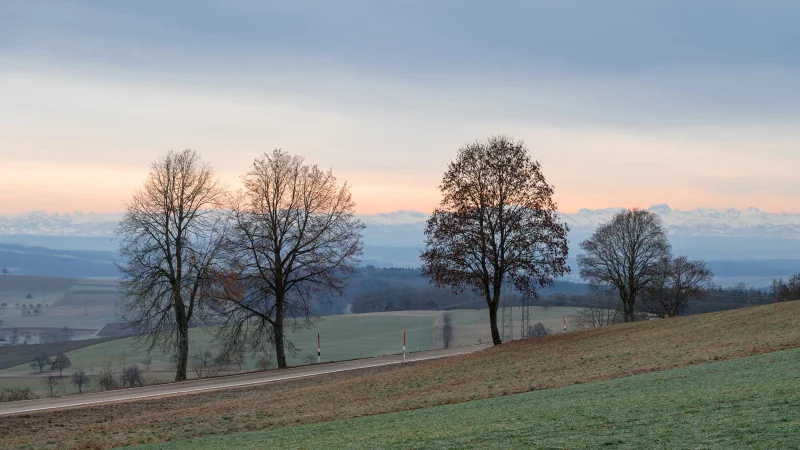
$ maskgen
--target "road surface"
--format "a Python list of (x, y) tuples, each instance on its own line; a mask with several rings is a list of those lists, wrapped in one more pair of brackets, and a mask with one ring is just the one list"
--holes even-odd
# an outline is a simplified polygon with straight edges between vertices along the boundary
[[(402, 355), (386, 356), (297, 367), (281, 370), (275, 370), (203, 379), (110, 391), (81, 394), (62, 397), (4, 403), (0, 403), (0, 417), (10, 415), (127, 401), (137, 400), (218, 390), (317, 376), (326, 374), (402, 363), (403, 359)], [(478, 345), (420, 352), (407, 355), (407, 362), (421, 361), (471, 353), (489, 347), (488, 345)]]

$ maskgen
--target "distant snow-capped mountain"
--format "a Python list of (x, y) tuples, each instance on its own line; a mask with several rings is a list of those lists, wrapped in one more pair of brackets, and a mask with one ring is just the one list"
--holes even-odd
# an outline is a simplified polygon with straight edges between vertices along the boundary
[[(800, 214), (785, 213), (768, 213), (752, 207), (744, 210), (731, 209), (721, 210), (702, 208), (684, 211), (670, 208), (667, 204), (653, 205), (648, 209), (659, 215), (670, 234), (685, 236), (767, 237), (800, 238)], [(608, 208), (596, 210), (583, 209), (573, 214), (562, 214), (562, 218), (574, 229), (594, 229), (598, 225), (611, 219), (614, 214), (624, 208)]]
[[(707, 208), (681, 211), (663, 204), (652, 206), (648, 209), (659, 214), (671, 235), (698, 236), (759, 237), (800, 238), (800, 214), (790, 213), (767, 213), (756, 208), (719, 210)], [(0, 215), (0, 235), (96, 236), (112, 236), (123, 213), (85, 213), (81, 212), (63, 213), (30, 212), (20, 214)], [(388, 238), (396, 231), (418, 235), (424, 227), (428, 214), (416, 211), (401, 210), (393, 212), (367, 215), (363, 214), (356, 215), (368, 226), (367, 235), (378, 239), (384, 237)], [(583, 233), (591, 231), (598, 225), (607, 221), (622, 208), (582, 209), (576, 213), (561, 213), (561, 217), (573, 230)]]
[(100, 213), (90, 212), (86, 213), (78, 211), (71, 213), (51, 213), (36, 211), (26, 213), (5, 215), (0, 213), (0, 235), (38, 235), (61, 236), (112, 236), (118, 224), (124, 213)]

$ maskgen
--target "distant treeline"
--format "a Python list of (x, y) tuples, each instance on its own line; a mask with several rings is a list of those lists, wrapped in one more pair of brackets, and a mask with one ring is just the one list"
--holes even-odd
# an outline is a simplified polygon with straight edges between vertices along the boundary
[[(351, 278), (343, 297), (334, 299), (328, 303), (320, 305), (318, 312), (320, 315), (408, 310), (486, 309), (485, 300), (469, 291), (456, 295), (445, 289), (437, 288), (424, 279), (417, 268), (381, 268), (370, 266), (359, 269)], [(769, 303), (774, 301), (771, 290), (750, 288), (740, 285), (733, 287), (714, 287), (703, 300), (691, 301), (683, 314), (693, 314), (724, 310)], [(532, 299), (532, 304), (538, 306), (555, 306), (588, 307), (593, 304), (592, 299), (597, 297), (587, 284), (559, 281), (554, 286), (541, 290), (538, 299)], [(512, 292), (507, 295), (512, 304), (518, 304), (520, 296)]]
[[(404, 310), (438, 310), (461, 309), (480, 309), (486, 307), (485, 300), (469, 291), (456, 295), (445, 289), (435, 287), (422, 277), (419, 268), (381, 268), (368, 266), (359, 269), (349, 280), (344, 297), (332, 300), (328, 305), (320, 305), (319, 314), (339, 314), (347, 312), (356, 313)], [(575, 295), (584, 294), (589, 291), (588, 285), (569, 282), (558, 282), (553, 286), (542, 290), (540, 294), (543, 298), (558, 293)], [(512, 292), (509, 297), (518, 297)]]
[[(743, 285), (732, 287), (716, 287), (710, 290), (706, 296), (698, 300), (691, 300), (686, 308), (682, 310), (682, 314), (695, 314), (726, 310), (771, 303), (777, 301), (770, 289), (762, 289), (748, 288)], [(578, 295), (558, 293), (534, 301), (534, 305), (541, 306), (593, 307), (596, 303), (597, 294), (586, 293)], [(614, 300), (613, 295), (609, 299)]]

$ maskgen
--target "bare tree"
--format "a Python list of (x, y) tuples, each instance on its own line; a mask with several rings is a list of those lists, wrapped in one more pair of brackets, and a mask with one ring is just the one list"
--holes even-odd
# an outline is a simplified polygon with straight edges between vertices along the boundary
[(777, 279), (773, 280), (772, 289), (772, 295), (778, 302), (794, 300), (800, 300), (800, 273), (797, 273), (789, 278), (788, 282), (786, 282), (782, 279)]
[(440, 186), (443, 196), (440, 205), (427, 222), (425, 248), (421, 255), (423, 275), (439, 287), (449, 287), (456, 295), (468, 289), (483, 297), (488, 306), (492, 338), (495, 345), (502, 343), (497, 324), (497, 313), (505, 280), (509, 280), (516, 290), (537, 298), (539, 288), (551, 285), (557, 277), (569, 272), (566, 262), (568, 225), (559, 221), (556, 204), (553, 200), (553, 187), (547, 184), (538, 162), (531, 159), (523, 143), (501, 136), (461, 147), (455, 161), (450, 163)]
[(141, 373), (138, 366), (134, 364), (124, 369), (121, 374), (122, 376), (122, 387), (128, 387), (143, 386), (143, 382), (142, 378)]
[(625, 322), (635, 320), (635, 304), (640, 293), (653, 282), (660, 272), (659, 263), (664, 259), (670, 257), (671, 248), (662, 226), (660, 217), (654, 212), (634, 208), (615, 214), (611, 221), (600, 225), (589, 239), (582, 242), (580, 246), (585, 253), (578, 255), (578, 263), (581, 277), (594, 286), (608, 292), (616, 291), (622, 303), (623, 309), (623, 318)]
[(59, 376), (63, 376), (62, 375), (63, 370), (71, 367), (71, 363), (70, 359), (66, 355), (66, 354), (62, 352), (57, 355), (53, 360), (51, 364), (51, 371), (55, 370), (59, 370)]
[(256, 351), (254, 356), (258, 357), (257, 358), (256, 365), (258, 369), (263, 371), (268, 370), (272, 368), (274, 363), (274, 355), (270, 352), (266, 350), (262, 350), (260, 351)]
[(98, 373), (94, 375), (95, 383), (101, 390), (109, 391), (118, 387), (118, 383), (116, 379), (116, 371), (110, 361), (103, 361), (100, 369)]
[(621, 304), (618, 298), (611, 297), (605, 293), (600, 295), (591, 295), (587, 297), (584, 307), (577, 310), (572, 319), (577, 328), (592, 328), (611, 325), (622, 320), (622, 311)]
[(73, 372), (72, 379), (72, 383), (78, 387), (80, 393), (82, 393), (82, 387), (89, 385), (90, 381), (89, 377), (84, 370), (77, 370)]
[(51, 371), (48, 376), (42, 379), (42, 382), (45, 386), (48, 391), (49, 397), (56, 397), (61, 388), (60, 377), (54, 375)]
[(224, 311), (225, 323), (218, 336), (228, 350), (246, 344), (255, 351), (266, 343), (273, 344), (279, 368), (286, 367), (285, 349), (294, 350), (293, 344), (285, 338), (287, 330), (310, 326), (316, 316), (313, 310), (314, 302), (342, 294), (345, 281), (358, 264), (361, 252), (361, 231), (364, 226), (355, 216), (349, 186), (345, 183), (340, 186), (333, 173), (305, 163), (301, 158), (278, 149), (257, 158), (243, 180), (245, 187), (233, 202), (232, 228), (225, 245), (228, 263), (225, 272), (220, 274), (220, 305)]
[(654, 314), (660, 317), (676, 317), (687, 306), (690, 300), (696, 300), (702, 298), (708, 291), (711, 286), (713, 274), (706, 266), (705, 262), (698, 260), (689, 260), (685, 255), (673, 259), (665, 258), (659, 262), (658, 270), (649, 286), (647, 286), (643, 292), (641, 308), (645, 312)]
[(143, 188), (134, 195), (121, 222), (117, 233), (121, 241), (121, 260), (119, 267), (123, 277), (121, 289), (124, 295), (124, 317), (141, 336), (150, 351), (157, 345), (175, 354), (177, 359), (175, 381), (185, 380), (189, 350), (189, 325), (201, 306), (200, 298), (205, 293), (208, 281), (209, 269), (217, 254), (220, 231), (219, 213), (214, 210), (223, 194), (212, 168), (191, 149), (178, 152), (171, 151), (163, 158), (153, 163)]
[(207, 349), (200, 349), (199, 351), (193, 354), (190, 363), (192, 369), (197, 377), (197, 378), (212, 377), (216, 375), (225, 368), (218, 364), (221, 361), (214, 357), (214, 353)]

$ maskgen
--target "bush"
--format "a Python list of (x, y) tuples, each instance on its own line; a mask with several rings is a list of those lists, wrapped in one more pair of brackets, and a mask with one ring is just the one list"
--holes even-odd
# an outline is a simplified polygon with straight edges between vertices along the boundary
[(544, 326), (542, 322), (537, 322), (535, 325), (530, 327), (528, 331), (528, 338), (534, 338), (546, 336), (552, 334), (552, 330), (548, 329)]
[(12, 389), (5, 389), (0, 390), (0, 402), (7, 402), (25, 400), (31, 400), (36, 398), (36, 397), (31, 389), (27, 387), (22, 388)]

